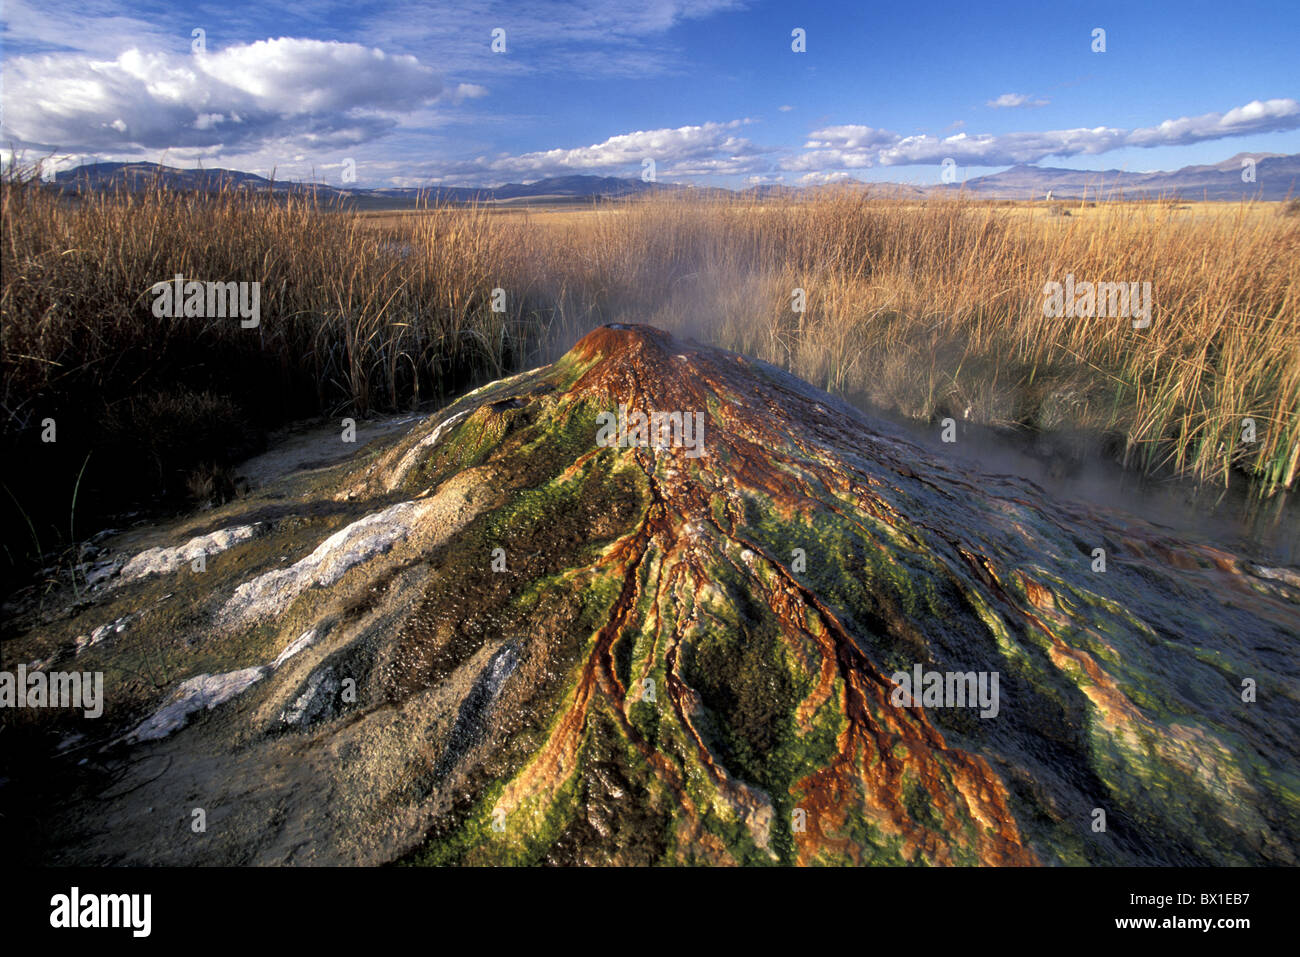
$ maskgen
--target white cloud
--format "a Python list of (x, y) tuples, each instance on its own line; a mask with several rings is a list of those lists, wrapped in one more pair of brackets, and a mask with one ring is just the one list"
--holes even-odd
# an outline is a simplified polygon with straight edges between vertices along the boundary
[[(272, 139), (314, 148), (367, 142), (399, 124), (397, 116), (432, 103), (442, 94), (442, 80), (413, 56), (395, 56), (357, 44), (284, 38), (228, 47), (216, 52), (186, 55), (130, 49), (109, 60), (96, 60), (72, 53), (12, 57), (4, 63), (5, 114), (0, 138), (38, 149), (132, 152), (181, 148), (253, 147)], [(477, 88), (457, 88), (461, 97), (478, 95)]]
[(777, 108), (781, 112), (788, 112), (792, 111), (796, 108), (791, 105), (782, 105)]
[(784, 158), (780, 164), (782, 169), (789, 171), (833, 169), (865, 169), (873, 166), (875, 154), (869, 150), (819, 149)]
[(798, 181), (800, 185), (806, 186), (817, 185), (826, 185), (854, 181), (850, 174), (843, 172), (812, 172), (800, 177)]
[(805, 145), (805, 152), (782, 162), (783, 168), (794, 170), (856, 169), (876, 163), (882, 166), (939, 164), (948, 156), (961, 165), (998, 166), (1037, 162), (1053, 156), (1095, 155), (1126, 147), (1152, 147), (1181, 145), (1241, 135), (1300, 129), (1300, 103), (1293, 99), (1255, 101), (1229, 111), (1164, 121), (1157, 126), (1130, 130), (1110, 127), (1100, 127), (1001, 134), (969, 134), (963, 131), (949, 136), (918, 135), (902, 137), (866, 126), (835, 126), (815, 131)]
[[(432, 3), (428, 0), (397, 0), (386, 5), (382, 15), (371, 19), (364, 28), (366, 41), (384, 48), (429, 51), (429, 59), (448, 72), (486, 76), (562, 73), (587, 77), (646, 78), (670, 73), (685, 74), (693, 69), (678, 43), (666, 42), (664, 35), (683, 24), (743, 9), (749, 0), (595, 0), (459, 0), (455, 3)], [(500, 27), (506, 31), (507, 51), (504, 55), (489, 54), (490, 30)]]
[(1271, 99), (1266, 101), (1256, 100), (1223, 113), (1209, 113), (1196, 117), (1167, 120), (1154, 127), (1137, 129), (1128, 135), (1127, 145), (1144, 147), (1153, 146), (1179, 145), (1245, 134), (1300, 128), (1300, 103), (1293, 99)]
[(864, 169), (874, 166), (879, 149), (899, 141), (896, 133), (861, 125), (841, 125), (814, 130), (804, 145), (805, 152), (784, 158), (780, 165), (786, 171)]
[(484, 183), (492, 178), (530, 176), (541, 178), (568, 173), (592, 173), (626, 175), (640, 173), (644, 159), (654, 159), (658, 178), (735, 175), (759, 172), (762, 155), (769, 151), (734, 133), (750, 120), (742, 119), (723, 123), (709, 122), (698, 125), (632, 132), (613, 136), (597, 144), (574, 148), (560, 148), (513, 155), (505, 154), (438, 166), (438, 171), (450, 183), (465, 182)]
[(33, 52), (75, 51), (98, 58), (112, 58), (132, 46), (145, 49), (189, 48), (189, 26), (182, 35), (165, 22), (168, 18), (142, 15), (129, 16), (115, 9), (117, 5), (103, 0), (84, 0), (61, 4), (52, 0), (5, 0), (0, 11), (0, 35), (7, 57)]
[(1005, 93), (994, 99), (986, 102), (986, 106), (993, 108), (1033, 108), (1046, 106), (1051, 101), (1046, 98), (1034, 98), (1024, 94), (1014, 93)]
[(885, 130), (859, 125), (841, 125), (822, 128), (811, 133), (805, 149), (862, 149), (883, 146), (897, 142), (898, 135)]
[(469, 99), (477, 99), (487, 96), (489, 92), (486, 87), (477, 84), (467, 83), (461, 83), (453, 90), (448, 91), (448, 98), (454, 103), (459, 103)]

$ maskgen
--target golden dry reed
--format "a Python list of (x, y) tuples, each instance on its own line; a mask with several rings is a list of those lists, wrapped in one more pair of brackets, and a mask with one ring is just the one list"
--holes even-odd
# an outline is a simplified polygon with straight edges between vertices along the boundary
[[(1130, 467), (1226, 484), (1235, 469), (1251, 474), (1265, 493), (1294, 484), (1300, 463), (1300, 219), (1278, 204), (1080, 203), (1075, 210), (968, 200), (908, 202), (841, 190), (808, 200), (654, 201), (554, 230), (546, 260), (576, 304), (602, 302), (606, 319), (633, 319), (678, 328), (783, 365), (821, 388), (854, 396), (922, 421), (947, 414), (1001, 428), (1107, 436)], [(1152, 284), (1150, 327), (1115, 317), (1061, 318), (1044, 315), (1045, 286), (1069, 275), (1080, 281)], [(795, 312), (794, 290), (804, 290), (805, 311)]]
[[(1278, 204), (1077, 203), (1061, 205), (989, 203), (967, 198), (921, 202), (844, 189), (782, 199), (683, 191), (563, 213), (525, 215), (482, 206), (379, 216), (233, 189), (192, 196), (155, 189), (68, 198), (12, 178), (3, 187), (3, 398), (7, 432), (33, 428), (43, 408), (100, 395), (107, 404), (146, 390), (183, 389), (196, 352), (226, 378), (202, 381), (202, 392), (226, 395), (241, 409), (266, 400), (267, 388), (308, 389), (319, 413), (401, 408), (551, 357), (587, 329), (607, 321), (640, 321), (671, 328), (776, 362), (821, 387), (924, 421), (949, 416), (1025, 432), (1102, 437), (1131, 468), (1226, 484), (1233, 473), (1247, 473), (1264, 494), (1294, 485), (1300, 462), (1300, 219)], [(198, 280), (261, 282), (261, 325), (252, 331), (229, 319), (162, 319), (151, 315), (149, 288), (178, 273)], [(1076, 281), (1152, 284), (1152, 323), (1142, 330), (1120, 317), (1065, 318), (1044, 315), (1044, 286), (1072, 275)], [(493, 289), (503, 290), (504, 312), (492, 309)]]

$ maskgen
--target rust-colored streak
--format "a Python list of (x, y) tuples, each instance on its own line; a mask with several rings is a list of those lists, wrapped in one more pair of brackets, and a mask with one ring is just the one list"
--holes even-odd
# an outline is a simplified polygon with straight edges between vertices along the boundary
[[(1041, 636), (1054, 666), (1085, 673), (1088, 695), (1105, 722), (1152, 725), (1090, 653), (1067, 644), (1052, 626), (1072, 604), (1071, 598), (1008, 560), (1026, 535), (1100, 527), (1123, 547), (1125, 562), (1152, 563), (1232, 582), (1231, 587), (1249, 593), (1239, 560), (1223, 551), (1186, 549), (1142, 532), (1113, 529), (1095, 517), (1062, 507), (1048, 514), (1025, 485), (994, 477), (982, 485), (929, 453), (873, 431), (828, 397), (736, 355), (686, 344), (651, 328), (606, 326), (585, 336), (572, 352), (585, 369), (567, 396), (575, 401), (624, 404), (639, 411), (705, 412), (704, 456), (692, 457), (683, 448), (598, 450), (584, 454), (565, 474), (578, 475), (594, 455), (616, 454), (644, 475), (650, 502), (641, 523), (607, 552), (604, 571), (622, 577), (622, 588), (594, 643), (566, 712), (528, 772), (510, 783), (512, 796), (557, 786), (573, 768), (590, 708), (599, 699), (668, 790), (687, 808), (685, 759), (697, 761), (719, 792), (739, 806), (751, 798), (712, 750), (700, 726), (701, 696), (682, 673), (682, 656), (720, 567), (747, 583), (756, 602), (769, 612), (812, 683), (793, 714), (802, 734), (828, 704), (842, 717), (833, 759), (792, 785), (790, 794), (807, 814), (807, 830), (794, 836), (798, 861), (808, 863), (829, 856), (865, 860), (873, 855), (851, 836), (867, 826), (906, 860), (1023, 865), (1040, 862), (1015, 819), (1007, 786), (984, 755), (950, 745), (923, 708), (896, 706), (890, 676), (867, 654), (868, 636), (852, 634), (835, 608), (763, 545), (748, 526), (747, 502), (759, 501), (782, 521), (811, 526), (828, 514), (878, 555), (901, 549), (918, 556), (957, 593), (975, 595), (1025, 633)], [(613, 659), (617, 641), (649, 634), (650, 651), (639, 677), (662, 664), (665, 677), (661, 701), (689, 743), (690, 759), (664, 754), (643, 739), (628, 717), (628, 696)], [(1009, 533), (1000, 539), (960, 525), (979, 500)], [(925, 628), (897, 613), (880, 625), (915, 647), (926, 646)], [(686, 596), (696, 611), (686, 618), (661, 611)], [(997, 662), (997, 644), (985, 631), (980, 660)]]
[[(651, 548), (674, 566), (676, 576), (692, 579), (697, 599), (712, 575), (679, 536), (683, 527), (713, 528), (721, 541), (740, 542), (776, 573), (773, 589), (751, 579), (789, 637), (806, 639), (820, 649), (817, 687), (800, 706), (798, 717), (808, 719), (828, 698), (837, 676), (843, 689), (840, 706), (847, 720), (834, 763), (797, 784), (813, 823), (799, 847), (802, 858), (811, 859), (817, 846), (857, 856), (833, 831), (851, 815), (867, 814), (884, 833), (901, 836), (908, 855), (922, 854), (939, 864), (951, 859), (948, 843), (969, 817), (982, 825), (974, 852), (986, 863), (1032, 863), (1035, 857), (1022, 845), (1001, 783), (984, 760), (949, 747), (921, 709), (899, 709), (890, 703), (891, 683), (860, 651), (833, 612), (742, 532), (744, 516), (732, 506), (742, 493), (766, 495), (787, 515), (812, 514), (827, 505), (828, 489), (851, 492), (844, 477), (822, 463), (793, 421), (801, 414), (816, 421), (806, 396), (791, 392), (775, 403), (759, 392), (756, 404), (747, 362), (725, 354), (685, 349), (656, 329), (606, 327), (589, 334), (574, 349), (579, 362), (593, 363), (571, 390), (576, 397), (615, 397), (633, 409), (693, 411), (713, 408), (705, 429), (706, 457), (692, 462), (668, 450), (675, 472), (669, 479), (654, 453), (643, 449), (631, 452), (651, 483), (652, 503), (643, 525), (607, 558), (625, 583), (609, 620), (596, 635), (594, 651), (577, 687), (571, 708), (546, 749), (551, 769), (570, 764), (584, 716), (594, 693), (605, 695), (624, 727), (668, 785), (680, 794), (680, 769), (646, 747), (624, 715), (625, 690), (617, 678), (610, 650), (625, 628), (644, 625), (633, 619), (640, 568)], [(725, 792), (734, 783), (694, 722), (700, 699), (680, 673), (681, 624), (664, 645), (667, 698), (676, 721), (691, 739), (699, 762)], [(944, 826), (938, 832), (913, 820), (903, 801), (904, 775), (911, 775)], [(727, 496), (729, 527), (718, 528), (709, 498), (718, 491)], [(886, 522), (895, 519), (884, 502), (867, 501), (869, 514)], [(672, 365), (689, 352), (689, 375)], [(822, 626), (810, 633), (804, 625), (810, 612)], [(715, 419), (721, 397), (726, 421)]]

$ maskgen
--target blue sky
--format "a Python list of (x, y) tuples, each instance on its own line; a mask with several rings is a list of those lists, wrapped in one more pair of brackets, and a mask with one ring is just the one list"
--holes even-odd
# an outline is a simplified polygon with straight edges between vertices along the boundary
[[(342, 185), (347, 159), (356, 169), (355, 185), (497, 184), (579, 173), (638, 177), (651, 158), (659, 180), (731, 186), (770, 181), (796, 185), (848, 179), (934, 184), (949, 156), (966, 179), (1022, 162), (1087, 169), (1154, 170), (1217, 162), (1240, 152), (1300, 153), (1300, 71), (1295, 67), (1300, 5), (1293, 2), (1005, 3), (746, 2), (735, 0), (608, 2), (465, 2), (230, 3), (4, 0), (1, 146), (68, 166), (87, 160), (144, 159), (186, 166), (222, 166)], [(792, 50), (794, 29), (805, 30), (806, 52)], [(493, 30), (504, 30), (505, 52), (492, 52)], [(1105, 30), (1105, 52), (1092, 50), (1096, 28)]]

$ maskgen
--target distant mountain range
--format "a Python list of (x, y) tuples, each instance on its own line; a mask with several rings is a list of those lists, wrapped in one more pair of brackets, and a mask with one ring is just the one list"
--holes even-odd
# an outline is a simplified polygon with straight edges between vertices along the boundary
[(646, 183), (639, 179), (577, 175), (548, 178), (529, 183), (514, 183), (496, 187), (459, 187), (433, 186), (414, 188), (385, 187), (381, 188), (338, 187), (324, 184), (275, 181), (252, 173), (223, 169), (181, 169), (148, 162), (129, 163), (109, 162), (86, 165), (57, 173), (54, 186), (69, 193), (81, 189), (143, 189), (159, 182), (167, 188), (188, 191), (210, 191), (226, 186), (238, 189), (267, 190), (284, 194), (313, 194), (325, 201), (335, 200), (350, 207), (366, 209), (409, 208), (421, 202), (480, 202), (504, 204), (527, 201), (575, 202), (618, 198), (660, 189), (677, 190), (686, 188), (671, 184)]
[[(234, 188), (268, 190), (288, 195), (310, 193), (352, 208), (371, 209), (409, 208), (421, 202), (477, 202), (505, 204), (535, 202), (586, 202), (620, 198), (658, 191), (691, 190), (700, 196), (731, 191), (709, 188), (694, 188), (630, 178), (571, 175), (493, 187), (359, 188), (271, 180), (255, 174), (225, 169), (180, 169), (147, 162), (131, 163), (94, 163), (56, 174), (54, 187), (69, 192), (79, 189), (143, 188), (156, 182), (178, 190), (214, 190), (226, 183)], [(890, 183), (859, 184), (873, 191), (921, 198), (964, 191), (982, 198), (1043, 199), (1049, 194), (1058, 199), (1148, 199), (1162, 197), (1189, 200), (1233, 201), (1242, 199), (1281, 200), (1300, 193), (1300, 154), (1240, 154), (1217, 164), (1185, 167), (1179, 170), (1136, 173), (1118, 170), (1090, 171), (1023, 165), (961, 183), (925, 187)], [(802, 191), (785, 185), (764, 185), (749, 191), (767, 196), (794, 194)], [(1253, 181), (1243, 181), (1243, 162), (1254, 160)]]
[[(1220, 163), (1185, 167), (1176, 171), (1136, 173), (1118, 170), (1090, 171), (1019, 165), (998, 173), (970, 180), (961, 186), (953, 185), (938, 189), (952, 191), (962, 188), (979, 196), (1017, 199), (1044, 198), (1049, 189), (1055, 198), (1149, 199), (1159, 196), (1189, 200), (1239, 200), (1245, 198), (1281, 200), (1300, 193), (1300, 155), (1241, 153)], [(1254, 182), (1242, 181), (1245, 160), (1254, 160)]]

